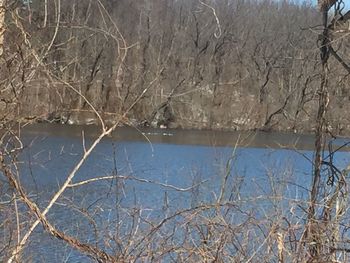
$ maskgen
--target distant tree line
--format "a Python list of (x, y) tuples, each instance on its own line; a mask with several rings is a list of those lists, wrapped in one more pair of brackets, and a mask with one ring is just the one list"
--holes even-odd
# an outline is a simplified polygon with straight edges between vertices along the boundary
[[(138, 103), (128, 115), (129, 124), (195, 128), (224, 129), (249, 129), (311, 131), (314, 127), (317, 99), (317, 86), (320, 78), (319, 53), (316, 43), (322, 26), (317, 10), (308, 3), (297, 4), (286, 1), (264, 1), (228, 0), (224, 1), (172, 0), (108, 0), (94, 1), (60, 0), (34, 1), (12, 2), (7, 7), (16, 11), (18, 15), (17, 21), (10, 14), (6, 18), (5, 51), (1, 71), (7, 77), (5, 86), (12, 87), (1, 93), (2, 100), (9, 101), (16, 100), (16, 111), (22, 116), (36, 118), (52, 118), (79, 123), (94, 121), (92, 109), (80, 95), (85, 96), (106, 119), (112, 119), (126, 109), (138, 98)], [(335, 133), (347, 133), (350, 129), (350, 117), (342, 115), (350, 108), (349, 102), (348, 74), (335, 59), (331, 59), (329, 75), (333, 75), (330, 91), (329, 128)], [(347, 54), (349, 43), (345, 37), (338, 37), (335, 44), (340, 54)], [(105, 10), (98, 4), (103, 3)]]

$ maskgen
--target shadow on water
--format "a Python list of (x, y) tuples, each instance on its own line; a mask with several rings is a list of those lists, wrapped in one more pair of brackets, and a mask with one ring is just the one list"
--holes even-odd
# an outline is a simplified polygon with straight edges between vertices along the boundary
[[(138, 141), (145, 142), (149, 141), (153, 143), (164, 143), (186, 145), (226, 146), (235, 146), (237, 142), (239, 147), (279, 148), (306, 150), (312, 150), (314, 147), (314, 135), (306, 134), (301, 134), (274, 132), (252, 131), (245, 132), (231, 131), (194, 130), (170, 129), (158, 129), (144, 128), (140, 130), (130, 127), (118, 127), (114, 133), (109, 138), (109, 140), (118, 141)], [(100, 128), (92, 125), (88, 126), (51, 124), (34, 124), (24, 128), (23, 132), (28, 135), (71, 137), (81, 137), (83, 131), (86, 138), (91, 138), (99, 136)], [(350, 141), (346, 138), (339, 138), (335, 139), (328, 138), (336, 145), (340, 146)], [(342, 149), (349, 150), (349, 146)]]

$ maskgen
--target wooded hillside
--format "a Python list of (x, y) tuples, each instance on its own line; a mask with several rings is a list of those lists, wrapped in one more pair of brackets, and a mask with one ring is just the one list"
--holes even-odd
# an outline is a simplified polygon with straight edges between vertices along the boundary
[[(318, 95), (316, 91), (320, 80), (320, 63), (317, 39), (322, 29), (318, 11), (309, 4), (297, 5), (289, 2), (230, 0), (223, 1), (173, 0), (105, 0), (101, 1), (53, 0), (42, 1), (35, 0), (26, 2), (7, 1), (6, 26), (4, 53), (1, 58), (1, 90), (2, 118), (12, 118), (14, 112), (22, 117), (37, 119), (58, 119), (72, 123), (94, 123), (96, 118), (91, 105), (108, 121), (116, 117), (137, 102), (128, 115), (126, 124), (195, 128), (224, 129), (249, 129), (311, 131), (314, 127)], [(329, 128), (335, 133), (350, 134), (350, 117), (343, 114), (350, 111), (349, 75), (333, 57), (329, 62), (330, 72), (330, 87)], [(348, 58), (349, 40), (342, 35), (333, 44), (344, 59)]]

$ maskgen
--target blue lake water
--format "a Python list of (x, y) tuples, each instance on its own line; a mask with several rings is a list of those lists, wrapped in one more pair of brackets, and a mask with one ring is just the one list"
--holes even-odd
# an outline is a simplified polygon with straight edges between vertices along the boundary
[[(243, 209), (249, 210), (255, 206), (260, 208), (254, 211), (256, 218), (273, 208), (277, 196), (284, 200), (278, 203), (288, 214), (290, 202), (294, 200), (307, 200), (309, 194), (308, 190), (311, 182), (313, 152), (308, 147), (297, 149), (286, 149), (271, 147), (271, 141), (266, 140), (249, 144), (234, 146), (238, 135), (225, 134), (226, 145), (222, 141), (216, 145), (209, 145), (219, 137), (216, 133), (215, 140), (206, 134), (207, 141), (198, 142), (201, 133), (188, 131), (188, 137), (197, 144), (190, 144), (186, 138), (186, 132), (181, 132), (181, 138), (173, 138), (168, 134), (164, 135), (158, 131), (142, 135), (137, 131), (131, 129), (124, 132), (125, 136), (104, 139), (86, 161), (73, 180), (74, 183), (102, 176), (123, 176), (125, 178), (101, 180), (81, 186), (68, 189), (47, 216), (57, 228), (67, 233), (77, 235), (85, 241), (103, 246), (103, 235), (111, 225), (116, 225), (118, 220), (124, 222), (119, 230), (127, 232), (131, 225), (125, 221), (130, 211), (135, 208), (141, 213), (143, 218), (156, 221), (178, 210), (217, 202), (225, 175), (229, 174), (224, 193), (223, 201), (241, 200)], [(48, 198), (52, 196), (62, 184), (83, 153), (82, 138), (77, 134), (46, 133), (37, 129), (23, 134), (25, 148), (20, 157), (21, 161), (20, 169), (22, 183), (27, 192), (43, 209), (47, 203)], [(51, 237), (38, 227), (25, 251), (30, 262), (90, 262), (88, 258), (71, 249), (61, 242)], [(349, 151), (338, 151), (334, 158), (335, 165), (341, 170), (350, 160)], [(289, 143), (296, 138), (284, 135), (278, 145)], [(309, 145), (313, 143), (311, 138), (306, 136), (298, 139)], [(93, 134), (85, 139), (86, 147), (92, 142)], [(187, 191), (180, 191), (174, 188), (191, 188)], [(138, 133), (137, 139), (129, 136)], [(149, 142), (143, 136), (148, 135)], [(345, 141), (337, 141), (341, 145)], [(186, 143), (181, 145), (181, 139)]]

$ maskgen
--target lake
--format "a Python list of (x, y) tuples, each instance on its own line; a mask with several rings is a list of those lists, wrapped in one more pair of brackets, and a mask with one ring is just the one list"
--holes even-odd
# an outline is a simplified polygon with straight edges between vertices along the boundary
[[(308, 199), (311, 179), (314, 137), (310, 135), (303, 135), (276, 133), (250, 132), (241, 133), (235, 132), (147, 129), (140, 131), (133, 128), (119, 128), (109, 137), (104, 139), (86, 161), (73, 180), (72, 184), (99, 177), (106, 177), (106, 180), (98, 180), (79, 186), (69, 188), (50, 211), (48, 217), (57, 228), (88, 243), (96, 245), (114, 253), (122, 249), (116, 239), (117, 234), (125, 239), (136, 231), (134, 224), (138, 224), (138, 233), (148, 233), (150, 225), (158, 223), (164, 218), (179, 211), (198, 207), (203, 205), (228, 202), (239, 204), (241, 210), (249, 211), (251, 217), (262, 220), (272, 211), (287, 215), (302, 215), (299, 205)], [(21, 136), (24, 143), (24, 149), (20, 156), (21, 182), (27, 192), (43, 209), (52, 195), (56, 192), (83, 153), (83, 141), (87, 147), (98, 133), (98, 128), (90, 126), (67, 126), (48, 124), (32, 125), (22, 130)], [(26, 262), (95, 262), (45, 233), (39, 226), (33, 234), (30, 242), (24, 252)], [(350, 160), (349, 150), (345, 147), (334, 154), (334, 164), (340, 169), (344, 168)], [(239, 224), (245, 216), (243, 212), (241, 216), (235, 211), (228, 221), (233, 224)], [(24, 206), (20, 205), (23, 221), (32, 219)], [(183, 222), (184, 217), (167, 223), (168, 230)], [(332, 141), (334, 149), (348, 142), (345, 138)], [(4, 202), (11, 197), (3, 193), (0, 202)], [(181, 239), (183, 235), (179, 232), (174, 239)], [(176, 262), (169, 253), (167, 260)]]

